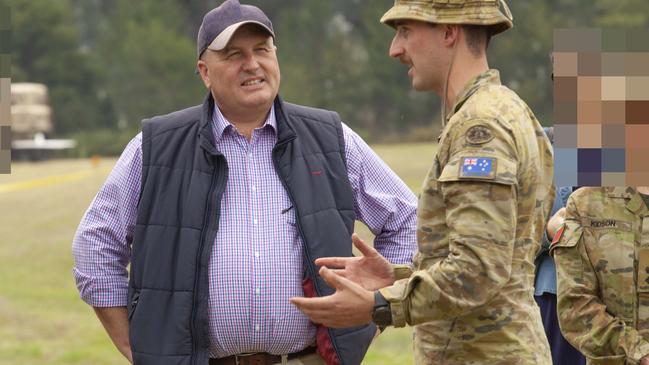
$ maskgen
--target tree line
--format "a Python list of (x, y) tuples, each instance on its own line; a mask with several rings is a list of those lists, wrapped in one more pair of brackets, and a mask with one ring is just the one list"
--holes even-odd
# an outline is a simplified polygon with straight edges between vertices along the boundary
[[(203, 15), (222, 1), (212, 0), (0, 0), (11, 8), (12, 82), (38, 82), (48, 85), (57, 136), (74, 137), (80, 142), (79, 154), (118, 154), (130, 138), (138, 131), (141, 119), (201, 103), (206, 91), (195, 70), (195, 38)], [(285, 100), (338, 111), (343, 120), (371, 142), (406, 140), (434, 141), (439, 127), (439, 99), (431, 93), (417, 93), (411, 90), (405, 67), (386, 54), (394, 31), (378, 22), (381, 15), (393, 4), (392, 0), (242, 0), (262, 8), (273, 21), (282, 76), (280, 94)], [(514, 15), (514, 30), (495, 37), (489, 51), (491, 66), (500, 69), (503, 82), (519, 93), (546, 126), (552, 124), (552, 93), (550, 53), (552, 49), (553, 29), (571, 27), (646, 27), (649, 22), (649, 2), (641, 0), (510, 0), (509, 5)]]

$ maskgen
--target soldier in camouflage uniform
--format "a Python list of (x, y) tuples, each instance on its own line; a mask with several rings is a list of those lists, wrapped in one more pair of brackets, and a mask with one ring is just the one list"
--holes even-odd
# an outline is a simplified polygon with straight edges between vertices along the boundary
[[(397, 29), (389, 54), (411, 67), (409, 71), (415, 90), (435, 90), (451, 108), (439, 140), (439, 149), (423, 185), (418, 207), (418, 251), (415, 256), (415, 272), (394, 271), (389, 279), (372, 249), (357, 245), (364, 254), (364, 258), (320, 260), (315, 263), (335, 267), (334, 276), (325, 269), (323, 275), (338, 291), (329, 299), (295, 301), (314, 321), (336, 326), (352, 325), (367, 320), (367, 295), (348, 281), (359, 283), (366, 289), (371, 289), (363, 275), (383, 276), (390, 285), (380, 290), (374, 299), (373, 318), (377, 324), (400, 326), (415, 324), (415, 359), (417, 364), (469, 365), (474, 364), (513, 364), (550, 365), (551, 358), (538, 307), (533, 297), (534, 261), (554, 197), (552, 149), (541, 126), (528, 106), (512, 91), (501, 84), (498, 71), (489, 69), (486, 60), (488, 37), (512, 27), (511, 15), (503, 1), (396, 0), (394, 6), (380, 20)], [(481, 27), (486, 34), (482, 51), (471, 48), (470, 32), (479, 32)], [(387, 321), (377, 320), (381, 300), (387, 300), (391, 319)], [(345, 301), (356, 305), (357, 314), (345, 309)], [(348, 316), (343, 320), (336, 317), (332, 312)]]
[(551, 248), (557, 269), (558, 314), (561, 330), (565, 338), (586, 356), (588, 364), (624, 365), (629, 364), (649, 364), (649, 275), (649, 212), (646, 201), (649, 197), (638, 192), (649, 194), (649, 188), (615, 187), (582, 188), (573, 193), (568, 201), (564, 226), (555, 235)]

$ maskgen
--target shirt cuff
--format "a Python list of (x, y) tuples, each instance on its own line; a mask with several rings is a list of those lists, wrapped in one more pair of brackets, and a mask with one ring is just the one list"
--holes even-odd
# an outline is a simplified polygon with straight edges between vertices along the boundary
[(402, 279), (397, 281), (391, 286), (383, 288), (379, 290), (381, 294), (390, 304), (392, 319), (392, 325), (395, 327), (404, 327), (407, 322), (407, 315), (408, 299), (404, 298), (408, 282), (408, 279)]
[(75, 268), (74, 273), (76, 284), (80, 294), (81, 299), (88, 304), (94, 307), (123, 307), (127, 306), (128, 300), (128, 279), (121, 276), (113, 276), (93, 277), (85, 274)]
[(393, 264), (392, 266), (395, 278), (395, 281), (403, 279), (406, 279), (410, 277), (414, 271), (412, 267), (413, 266), (401, 264)]
[(631, 352), (630, 354), (627, 354), (628, 360), (631, 360), (634, 364), (638, 364), (640, 361), (644, 356), (649, 355), (649, 342), (645, 341), (644, 339), (640, 338), (637, 344)]

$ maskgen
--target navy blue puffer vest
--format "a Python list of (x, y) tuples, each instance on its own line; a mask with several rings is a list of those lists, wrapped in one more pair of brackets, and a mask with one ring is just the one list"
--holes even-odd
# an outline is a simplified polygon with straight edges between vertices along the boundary
[[(228, 166), (224, 156), (215, 148), (210, 124), (214, 105), (210, 95), (202, 105), (143, 121), (143, 164), (141, 194), (133, 242), (129, 289), (129, 334), (135, 365), (207, 365), (209, 354), (207, 305), (208, 301), (208, 265), (218, 226), (221, 198), (228, 179)], [(272, 155), (274, 167), (292, 202), (299, 232), (304, 242), (304, 272), (295, 275), (304, 275), (305, 295), (328, 295), (334, 292), (319, 276), (313, 262), (316, 258), (328, 256), (351, 256), (351, 236), (355, 219), (353, 193), (347, 175), (344, 154), (344, 142), (341, 123), (336, 113), (284, 103), (278, 98), (275, 102), (278, 140)], [(360, 363), (375, 333), (375, 325), (341, 329), (319, 328), (317, 338), (318, 352), (328, 364), (353, 365)]]

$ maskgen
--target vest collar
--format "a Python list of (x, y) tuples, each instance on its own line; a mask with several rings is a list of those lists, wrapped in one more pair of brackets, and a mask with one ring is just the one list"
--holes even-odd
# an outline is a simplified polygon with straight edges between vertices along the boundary
[(278, 95), (274, 102), (276, 123), (277, 125), (277, 144), (285, 143), (296, 138), (296, 134), (292, 126), (288, 122), (288, 118), (285, 112), (284, 103)]
[(216, 145), (212, 131), (211, 122), (213, 117), (214, 107), (214, 102), (212, 97), (211, 92), (208, 91), (203, 103), (202, 108), (200, 124), (199, 141), (200, 146), (210, 154), (213, 155), (221, 155), (221, 153), (216, 149)]
[[(212, 131), (212, 122), (215, 105), (211, 93), (208, 92), (202, 105), (202, 111), (201, 115), (199, 136), (200, 140), (200, 146), (213, 155), (220, 155), (221, 153), (216, 149), (215, 144), (214, 135)], [(277, 144), (284, 143), (296, 138), (296, 134), (291, 125), (287, 122), (288, 118), (283, 107), (284, 103), (278, 95), (274, 101), (277, 136)]]

